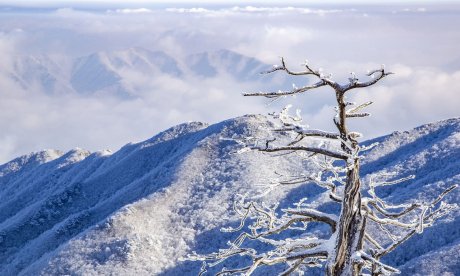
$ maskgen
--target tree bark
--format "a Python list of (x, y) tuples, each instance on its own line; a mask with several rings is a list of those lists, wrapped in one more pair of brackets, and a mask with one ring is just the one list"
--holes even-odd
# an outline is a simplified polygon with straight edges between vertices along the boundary
[(332, 276), (356, 276), (360, 274), (362, 267), (353, 260), (353, 253), (357, 252), (363, 248), (363, 243), (365, 224), (365, 218), (361, 212), (361, 199), (359, 171), (359, 160), (356, 159), (352, 168), (347, 172), (347, 181), (345, 186), (344, 195), (342, 203), (342, 210), (338, 225), (335, 249), (336, 254), (328, 266), (327, 271), (327, 275)]

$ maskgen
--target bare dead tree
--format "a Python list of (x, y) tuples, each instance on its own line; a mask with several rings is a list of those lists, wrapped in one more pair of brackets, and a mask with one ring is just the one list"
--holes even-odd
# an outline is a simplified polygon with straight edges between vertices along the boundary
[[(386, 202), (377, 195), (376, 191), (379, 187), (398, 184), (414, 177), (411, 176), (395, 180), (392, 174), (381, 173), (372, 176), (364, 186), (360, 178), (360, 165), (361, 153), (375, 146), (361, 147), (357, 140), (361, 134), (347, 130), (347, 119), (362, 118), (370, 115), (362, 110), (373, 103), (367, 102), (359, 105), (346, 101), (345, 95), (351, 90), (372, 86), (392, 73), (385, 70), (384, 66), (368, 73), (369, 80), (361, 83), (353, 72), (347, 83), (341, 85), (319, 70), (314, 70), (306, 61), (303, 71), (298, 72), (290, 71), (282, 58), (281, 64), (264, 73), (283, 71), (289, 75), (311, 77), (317, 80), (315, 83), (285, 91), (271, 92), (245, 93), (244, 96), (260, 96), (275, 99), (281, 97), (299, 94), (322, 87), (330, 87), (335, 94), (336, 104), (336, 115), (333, 120), (338, 132), (329, 132), (311, 129), (303, 125), (300, 115), (293, 116), (289, 114), (289, 106), (273, 116), (280, 121), (280, 126), (272, 131), (285, 133), (287, 137), (293, 137), (287, 141), (280, 141), (273, 139), (251, 143), (244, 142), (242, 151), (253, 150), (268, 153), (281, 152), (297, 154), (309, 159), (321, 169), (316, 173), (308, 175), (287, 176), (268, 188), (272, 189), (277, 185), (290, 185), (304, 183), (314, 183), (327, 190), (331, 201), (341, 205), (341, 211), (339, 216), (322, 212), (308, 207), (302, 199), (294, 208), (283, 209), (281, 217), (276, 214), (277, 206), (269, 207), (241, 196), (235, 203), (234, 209), (241, 219), (240, 227), (223, 229), (223, 231), (242, 231), (249, 217), (253, 222), (248, 226), (249, 231), (243, 232), (233, 241), (229, 243), (229, 248), (223, 249), (216, 253), (203, 256), (194, 254), (189, 258), (204, 261), (200, 275), (206, 272), (207, 267), (215, 266), (230, 257), (238, 255), (251, 257), (252, 264), (246, 267), (231, 269), (224, 268), (218, 275), (242, 274), (249, 275), (261, 266), (285, 263), (289, 266), (281, 275), (287, 275), (302, 268), (325, 265), (326, 275), (360, 275), (365, 271), (373, 276), (400, 273), (397, 269), (381, 262), (380, 259), (417, 233), (421, 233), (425, 227), (429, 227), (438, 219), (457, 207), (455, 204), (447, 204), (441, 200), (458, 185), (451, 186), (440, 193), (434, 201), (394, 205)], [(332, 233), (328, 239), (320, 239), (311, 235), (303, 235), (296, 238), (278, 239), (275, 235), (290, 229), (306, 230), (308, 222), (324, 223), (330, 227)], [(246, 239), (257, 240), (271, 245), (273, 249), (267, 252), (259, 253), (253, 248), (245, 248), (243, 245)], [(371, 223), (387, 237), (387, 241), (382, 240), (381, 235), (376, 236), (368, 230)], [(312, 146), (311, 138), (318, 139), (322, 142)], [(392, 233), (405, 233), (397, 235)]]

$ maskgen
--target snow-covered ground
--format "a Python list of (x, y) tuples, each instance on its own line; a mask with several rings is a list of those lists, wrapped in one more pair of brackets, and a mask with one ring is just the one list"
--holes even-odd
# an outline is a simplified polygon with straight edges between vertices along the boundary
[[(229, 138), (263, 135), (269, 122), (265, 117), (248, 115), (211, 125), (196, 122), (179, 125), (165, 131), (144, 142), (127, 145), (115, 153), (104, 151), (92, 153), (81, 149), (75, 149), (67, 153), (49, 150), (20, 157), (0, 166), (0, 275), (197, 275), (201, 263), (182, 260), (190, 252), (209, 253), (224, 247), (233, 234), (219, 232), (220, 227), (238, 224), (232, 211), (232, 202), (236, 194), (259, 193), (262, 186), (279, 175), (308, 170), (310, 165), (291, 156), (284, 155), (273, 157), (256, 152), (236, 153), (238, 145)], [(413, 198), (430, 199), (450, 184), (460, 183), (460, 119), (456, 118), (423, 126), (406, 132), (398, 132), (363, 143), (377, 142), (381, 144), (366, 154), (362, 167), (363, 178), (380, 171), (392, 171), (401, 176), (415, 174), (418, 178), (381, 191), (389, 201), (397, 202)], [(460, 212), (455, 212), (444, 218), (435, 226), (424, 231), (387, 256), (384, 261), (401, 269), (403, 275), (460, 275), (460, 262), (457, 255), (460, 250)], [(285, 207), (303, 197), (325, 209), (332, 208), (322, 201), (321, 190), (311, 184), (289, 187), (280, 187), (259, 200), (270, 202), (280, 200)], [(459, 202), (460, 194), (458, 189), (445, 198), (451, 202)], [(195, 56), (196, 63), (209, 58), (202, 56)]]

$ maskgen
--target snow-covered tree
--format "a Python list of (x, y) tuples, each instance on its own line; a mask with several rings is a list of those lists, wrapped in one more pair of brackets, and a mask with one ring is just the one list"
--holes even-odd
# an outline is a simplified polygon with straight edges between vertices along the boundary
[[(241, 152), (251, 150), (269, 153), (282, 152), (288, 154), (295, 154), (307, 158), (319, 168), (315, 173), (292, 176), (285, 176), (276, 184), (287, 185), (306, 183), (314, 183), (328, 191), (330, 201), (334, 202), (340, 206), (340, 215), (323, 212), (310, 207), (302, 200), (292, 208), (277, 210), (277, 206), (269, 207), (242, 196), (235, 203), (235, 211), (242, 218), (239, 227), (222, 229), (226, 231), (242, 231), (234, 241), (229, 242), (229, 248), (207, 255), (192, 255), (191, 259), (204, 261), (201, 274), (210, 266), (214, 266), (233, 256), (249, 256), (252, 260), (251, 265), (229, 269), (225, 268), (218, 274), (252, 274), (258, 267), (283, 263), (287, 263), (287, 269), (280, 275), (287, 275), (296, 271), (303, 271), (309, 267), (323, 266), (326, 275), (388, 275), (399, 273), (398, 269), (382, 263), (380, 259), (417, 233), (421, 233), (425, 227), (429, 227), (438, 219), (457, 207), (455, 204), (447, 204), (441, 200), (458, 185), (446, 188), (431, 202), (414, 202), (394, 205), (379, 197), (376, 191), (379, 187), (398, 184), (415, 176), (409, 176), (397, 179), (390, 173), (380, 173), (366, 178), (366, 182), (360, 178), (360, 162), (362, 153), (376, 145), (360, 146), (357, 140), (362, 134), (348, 130), (348, 119), (362, 118), (370, 115), (363, 110), (373, 102), (358, 104), (346, 101), (346, 96), (351, 90), (372, 86), (392, 73), (386, 71), (384, 67), (369, 72), (367, 81), (361, 82), (353, 72), (347, 83), (341, 84), (333, 80), (330, 75), (323, 74), (321, 70), (315, 70), (306, 61), (303, 71), (298, 72), (290, 71), (282, 58), (281, 64), (264, 73), (283, 71), (289, 75), (309, 77), (317, 80), (313, 83), (302, 87), (293, 86), (291, 90), (272, 92), (244, 93), (244, 96), (260, 96), (274, 99), (303, 93), (322, 87), (329, 87), (335, 94), (336, 104), (336, 116), (332, 119), (338, 131), (334, 132), (312, 129), (303, 124), (299, 113), (291, 115), (287, 106), (278, 114), (273, 114), (280, 124), (271, 131), (282, 134), (288, 139), (260, 138), (250, 142), (238, 142), (243, 145)], [(307, 225), (311, 222), (323, 223), (329, 227), (331, 235), (326, 240), (307, 234), (281, 239), (279, 233), (294, 229), (308, 232)], [(259, 252), (254, 248), (244, 246), (247, 239), (265, 242), (272, 249)]]

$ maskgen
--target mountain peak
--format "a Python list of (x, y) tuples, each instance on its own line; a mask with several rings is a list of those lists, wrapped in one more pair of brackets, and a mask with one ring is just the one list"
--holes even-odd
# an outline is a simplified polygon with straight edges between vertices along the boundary
[(24, 168), (29, 167), (34, 167), (52, 161), (61, 157), (64, 153), (62, 151), (47, 149), (49, 150), (44, 150), (37, 152), (30, 153), (19, 157), (15, 159), (0, 166), (0, 177), (3, 177), (11, 173), (17, 172)]
[(187, 122), (189, 123), (184, 123), (171, 127), (168, 129), (163, 131), (144, 142), (144, 143), (151, 144), (152, 142), (156, 144), (157, 143), (167, 141), (178, 137), (182, 135), (192, 133), (203, 129), (209, 126), (209, 124), (200, 122)]
[[(220, 227), (239, 225), (232, 211), (232, 203), (236, 194), (257, 194), (281, 175), (296, 175), (308, 173), (312, 169), (310, 163), (295, 155), (279, 155), (271, 156), (254, 151), (237, 155), (240, 145), (232, 139), (266, 136), (272, 122), (262, 115), (246, 115), (211, 125), (199, 122), (189, 122), (172, 127), (143, 142), (128, 145), (113, 154), (109, 151), (92, 154), (85, 150), (77, 148), (65, 153), (49, 150), (18, 158), (0, 167), (0, 244), (0, 275), (106, 274), (123, 275), (143, 274), (150, 275), (197, 275), (202, 264), (178, 261), (191, 252), (214, 252), (225, 245), (232, 235), (219, 232)], [(370, 151), (362, 167), (364, 184), (371, 174), (383, 171), (396, 172), (395, 177), (402, 177), (410, 173), (417, 174), (417, 179), (384, 190), (385, 200), (396, 203), (411, 197), (427, 202), (443, 187), (460, 181), (460, 160), (459, 117), (376, 139), (382, 144)], [(459, 227), (460, 217), (458, 211), (388, 255), (388, 263), (403, 267), (419, 257), (434, 252), (440, 256), (459, 249), (460, 233), (450, 231)], [(280, 202), (280, 208), (290, 206), (300, 198), (307, 197), (323, 210), (333, 211), (335, 207), (325, 204), (321, 189), (306, 184), (283, 186), (258, 199), (268, 203)], [(445, 271), (432, 267), (428, 274), (440, 275)], [(458, 200), (460, 193), (454, 190), (449, 196), (450, 200)], [(439, 233), (451, 233), (442, 239), (436, 238)], [(437, 250), (446, 246), (453, 247), (447, 251)], [(458, 270), (447, 268), (454, 275)]]

